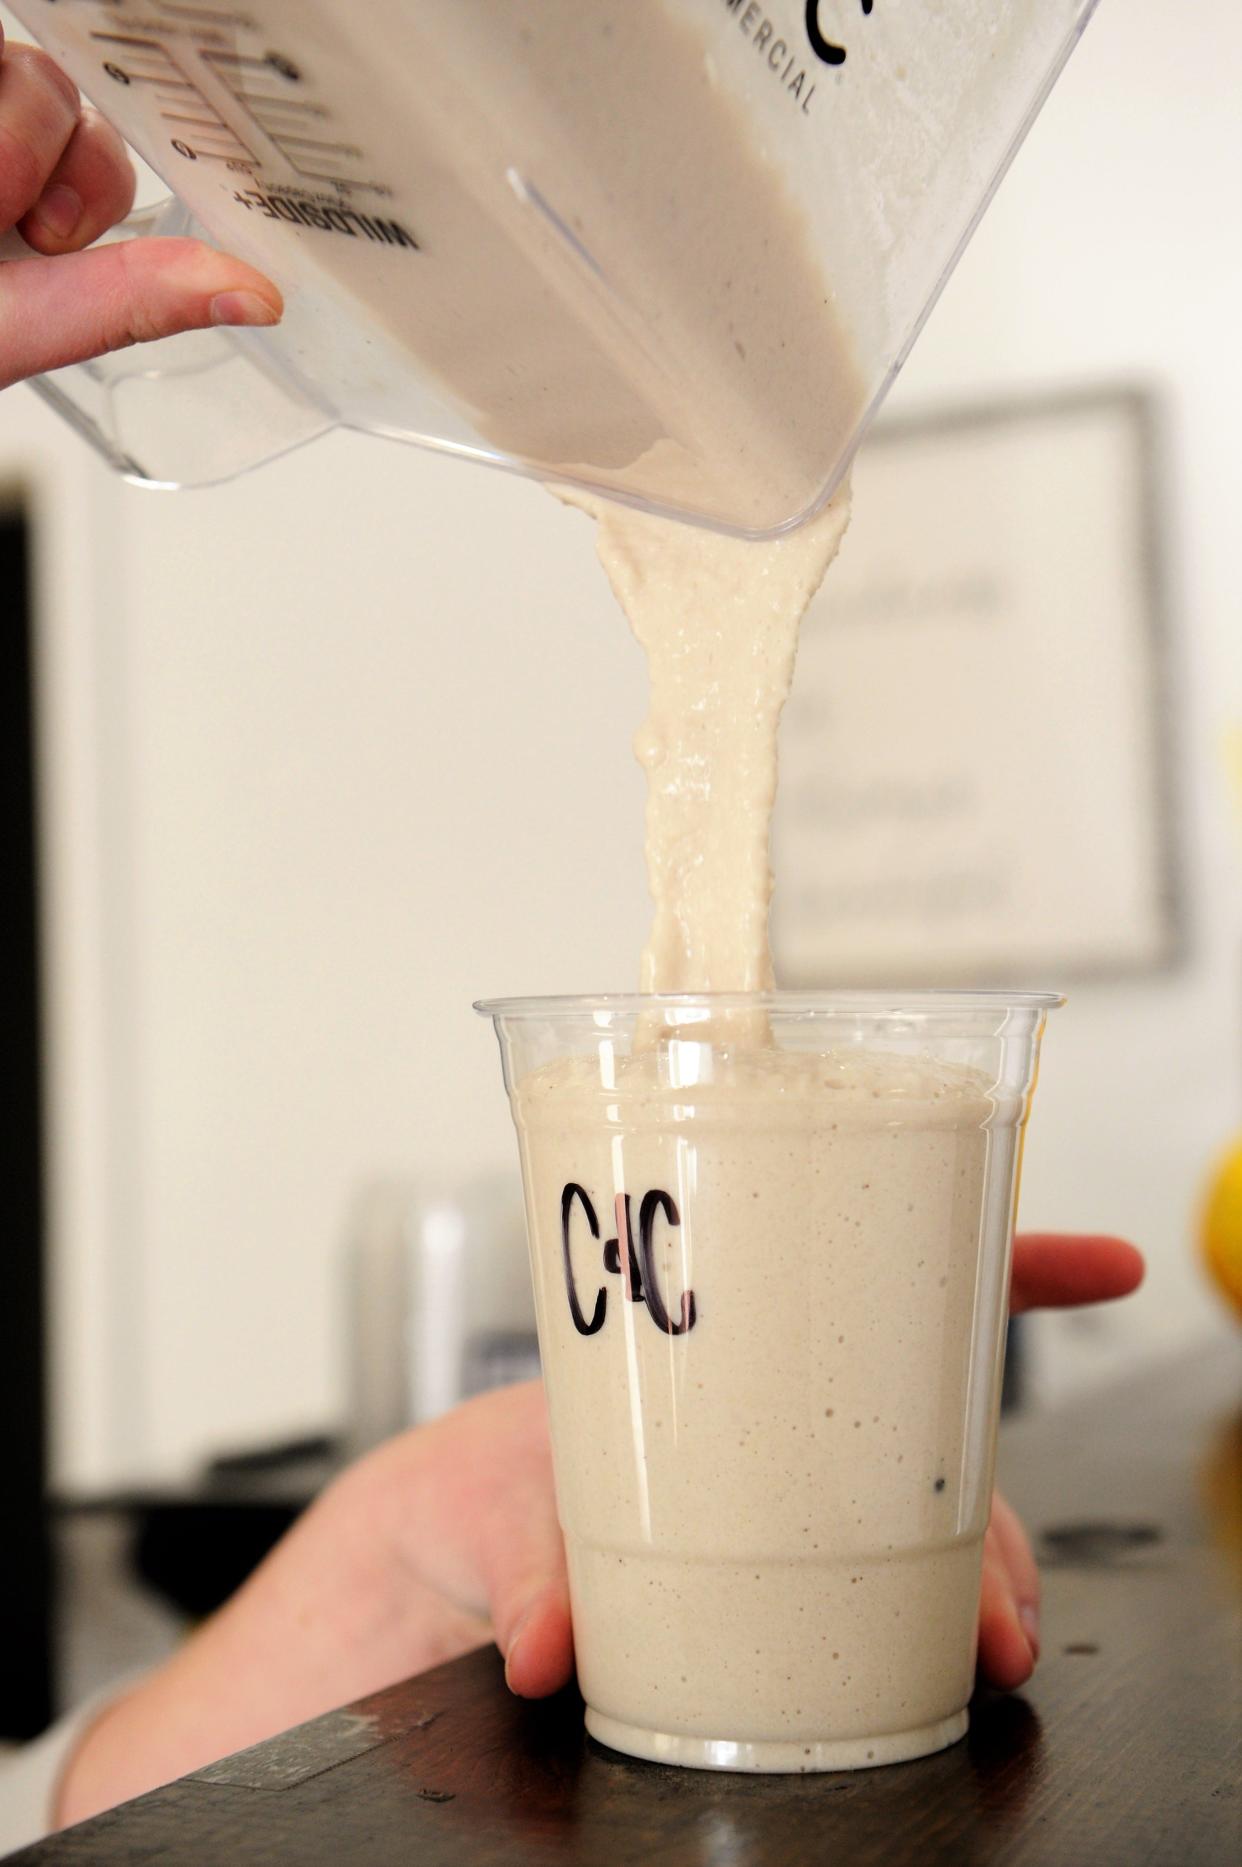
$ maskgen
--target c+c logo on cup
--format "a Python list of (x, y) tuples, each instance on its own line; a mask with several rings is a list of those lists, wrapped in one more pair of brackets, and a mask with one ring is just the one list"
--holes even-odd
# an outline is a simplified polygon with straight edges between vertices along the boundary
[[(659, 1188), (646, 1192), (639, 1207), (638, 1247), (636, 1252), (631, 1217), (631, 1195), (619, 1192), (615, 1199), (617, 1235), (603, 1243), (602, 1260), (604, 1271), (621, 1276), (624, 1292), (630, 1302), (644, 1302), (655, 1326), (662, 1332), (674, 1336), (688, 1333), (698, 1318), (693, 1290), (682, 1292), (677, 1320), (670, 1315), (660, 1289), (654, 1254), (654, 1229), (661, 1214), (670, 1228), (680, 1226), (680, 1215), (672, 1196)], [(607, 1309), (608, 1292), (605, 1286), (598, 1287), (591, 1316), (588, 1320), (579, 1300), (571, 1258), (570, 1234), (574, 1205), (581, 1205), (592, 1239), (600, 1239), (599, 1220), (589, 1195), (579, 1183), (566, 1183), (561, 1196), (561, 1235), (563, 1268), (571, 1316), (578, 1333), (588, 1337), (602, 1329)]]
[[(813, 51), (823, 61), (832, 65), (839, 65), (845, 62), (847, 55), (845, 48), (827, 40), (821, 29), (819, 20), (820, 0), (806, 0), (806, 28)], [(869, 16), (873, 9), (873, 0), (861, 0), (863, 14)]]

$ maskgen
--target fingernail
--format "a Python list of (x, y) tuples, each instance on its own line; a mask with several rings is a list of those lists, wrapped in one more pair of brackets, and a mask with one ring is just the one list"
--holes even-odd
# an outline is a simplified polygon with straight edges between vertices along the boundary
[(266, 326), (279, 322), (278, 314), (272, 306), (255, 293), (240, 291), (220, 294), (211, 300), (210, 309), (212, 324), (224, 326)]
[(1019, 1606), (1019, 1619), (1027, 1638), (1034, 1658), (1038, 1658), (1040, 1649), (1039, 1626), (1039, 1611), (1030, 1603)]
[(75, 190), (64, 184), (57, 183), (49, 187), (39, 199), (34, 208), (34, 218), (56, 239), (65, 240), (71, 237), (81, 219), (83, 208), (81, 199)]

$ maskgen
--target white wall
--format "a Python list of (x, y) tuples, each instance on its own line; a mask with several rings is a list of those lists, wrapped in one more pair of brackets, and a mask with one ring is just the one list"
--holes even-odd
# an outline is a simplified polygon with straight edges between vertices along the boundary
[(120, 490), (121, 561), (115, 601), (99, 632), (125, 705), (102, 722), (130, 807), (113, 849), (108, 916), (127, 930), (111, 983), (130, 1011), (108, 1092), (132, 1162), (111, 1242), (137, 1313), (120, 1319), (96, 1393), (81, 1392), (61, 1443), (66, 1472), (81, 1476), (84, 1421), (127, 1397), (108, 1456), (114, 1468), (171, 1468), (202, 1447), (332, 1417), (341, 1389), (339, 1257), (345, 1209), (360, 1179), (390, 1172), (449, 1176), (511, 1161), (512, 1149), (494, 1042), (469, 1005), (481, 992), (628, 985), (644, 923), (640, 786), (627, 746), (644, 701), (641, 662), (599, 583), (587, 524), (531, 487), (342, 438), (231, 489), (173, 498)]
[(1143, 1244), (1152, 1262), (1147, 1290), (1130, 1305), (1043, 1325), (1037, 1345), (1046, 1386), (1092, 1380), (1132, 1355), (1170, 1348), (1217, 1321), (1192, 1256), (1198, 1202), (1213, 1155), (1242, 1128), (1242, 928), (1239, 921), (1238, 820), (1230, 814), (1223, 740), (1242, 715), (1242, 586), (1236, 547), (1236, 490), (1242, 482), (1242, 361), (1235, 336), (1242, 320), (1242, 248), (1238, 215), (1242, 138), (1235, 80), (1242, 67), (1242, 18), (1224, 1), (1176, 11), (1151, 0), (1103, 4), (923, 336), (900, 390), (906, 406), (989, 388), (1113, 380), (1152, 383), (1163, 395), (1166, 452), (1162, 465), (1175, 690), (1171, 698), (1191, 934), (1190, 962), (1174, 977), (1077, 990), (1050, 1029), (1023, 1185), (1025, 1224), (1123, 1230)]
[[(645, 923), (640, 783), (627, 744), (643, 710), (643, 669), (594, 563), (588, 524), (529, 486), (386, 446), (339, 437), (226, 489), (175, 497), (139, 493), (79, 466), (96, 567), (56, 599), (47, 701), (56, 950), (58, 1468), (75, 1484), (182, 1468), (207, 1449), (333, 1418), (342, 1394), (340, 1235), (352, 1188), (372, 1173), (458, 1174), (510, 1161), (511, 1143), (492, 1038), (468, 1007), (480, 992), (627, 986)], [(1045, 1386), (1066, 1386), (1213, 1325), (1188, 1249), (1197, 1187), (1215, 1146), (1240, 1126), (1238, 850), (1227, 815), (1219, 731), (1242, 718), (1242, 658), (1234, 529), (1239, 396), (1236, 87), (1242, 23), (1229, 0), (1176, 10), (1149, 0), (1103, 6), (936, 314), (894, 400), (907, 408), (1000, 390), (1122, 378), (1161, 383), (1168, 415), (1167, 495), (1193, 956), (1178, 976), (1078, 991), (1050, 1035), (1024, 1190), (1027, 1223), (1130, 1230), (1153, 1254), (1149, 1292), (1117, 1314), (1045, 1330), (1040, 1363)], [(4, 405), (4, 442), (58, 462), (66, 441), (24, 391)]]

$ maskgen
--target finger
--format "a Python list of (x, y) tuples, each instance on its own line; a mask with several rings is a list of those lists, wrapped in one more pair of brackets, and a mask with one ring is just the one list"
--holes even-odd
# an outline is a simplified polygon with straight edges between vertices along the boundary
[(509, 1642), (506, 1654), (505, 1675), (510, 1689), (518, 1696), (533, 1698), (549, 1696), (565, 1685), (572, 1676), (574, 1667), (572, 1629), (567, 1585), (562, 1577), (559, 1582), (551, 1583), (526, 1612)]
[(541, 1389), (535, 1387), (533, 1403), (521, 1398), (516, 1404), (538, 1406), (538, 1431), (522, 1434), (520, 1456), (510, 1463), (505, 1488), (494, 1492), (494, 1504), (483, 1540), (482, 1570), (496, 1642), (505, 1659), (506, 1680), (516, 1695), (533, 1698), (546, 1696), (567, 1683), (573, 1672), (572, 1624), (563, 1539), (556, 1512), (550, 1449)]
[(21, 44), (5, 47), (0, 62), (0, 232), (15, 226), (39, 197), (72, 136), (80, 116), (80, 103), (76, 89), (54, 61), (39, 49)]
[(1015, 1239), (1010, 1307), (1014, 1314), (1033, 1307), (1067, 1307), (1114, 1299), (1130, 1293), (1141, 1283), (1145, 1268), (1142, 1254), (1131, 1244), (1115, 1237), (1047, 1234), (1028, 1234)]
[[(407, 1441), (417, 1460), (417, 1511), (410, 1516), (411, 1483), (405, 1479), (389, 1487), (394, 1501), (392, 1537), (413, 1571), (463, 1607), (487, 1614), (513, 1691), (534, 1698), (556, 1691), (572, 1677), (573, 1659), (569, 1600), (563, 1541), (556, 1512), (546, 1407), (539, 1381), (481, 1395)], [(374, 1457), (400, 1461), (404, 1455), (399, 1440)]]
[(1007, 1570), (1019, 1619), (1035, 1660), (1040, 1656), (1039, 1611), (1041, 1587), (1038, 1569), (1024, 1528), (1016, 1513), (999, 1493), (994, 1493), (990, 1525), (997, 1551)]
[(252, 268), (195, 241), (150, 239), (118, 242), (80, 254), (15, 261), (0, 265), (0, 388), (25, 377), (140, 342), (214, 324), (271, 324), (279, 320), (283, 306), (278, 289)]
[(985, 1541), (979, 1617), (978, 1669), (989, 1682), (1005, 1690), (1012, 1690), (1026, 1681), (1034, 1670), (1032, 1651), (1021, 1624), (1008, 1571), (1000, 1554), (993, 1534), (989, 1531)]
[(95, 111), (86, 108), (61, 157), (29, 213), (19, 223), (19, 231), (30, 246), (45, 256), (84, 248), (127, 215), (132, 205), (137, 180), (120, 135)]

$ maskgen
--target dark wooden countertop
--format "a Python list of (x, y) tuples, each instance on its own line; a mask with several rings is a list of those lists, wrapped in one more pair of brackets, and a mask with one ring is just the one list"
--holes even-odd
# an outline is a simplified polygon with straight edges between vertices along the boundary
[(1006, 1429), (1001, 1478), (1033, 1530), (1045, 1568), (1044, 1655), (1032, 1685), (1018, 1696), (978, 1695), (967, 1741), (931, 1759), (879, 1770), (801, 1778), (754, 1778), (670, 1769), (628, 1761), (584, 1739), (580, 1704), (572, 1694), (538, 1707), (512, 1700), (491, 1651), (445, 1666), (243, 1753), (11, 1857), (32, 1867), (163, 1861), (219, 1867), (272, 1862), (526, 1867), (527, 1863), (620, 1867), (635, 1861), (717, 1867), (833, 1862), (843, 1867), (994, 1863), (1015, 1867), (1234, 1867), (1242, 1860), (1242, 1355), (1230, 1345), (1161, 1367), (1072, 1409)]

